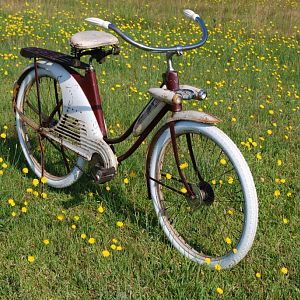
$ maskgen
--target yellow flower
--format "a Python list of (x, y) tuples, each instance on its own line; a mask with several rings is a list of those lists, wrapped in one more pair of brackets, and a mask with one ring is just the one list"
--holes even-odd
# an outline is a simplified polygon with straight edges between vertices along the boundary
[(104, 209), (101, 205), (99, 208), (98, 206), (98, 211), (99, 213), (103, 213), (104, 211)]
[(180, 165), (180, 169), (182, 170), (188, 168), (188, 163), (186, 162), (181, 164)]
[(170, 180), (172, 177), (173, 176), (169, 173), (166, 173), (166, 179)]
[(261, 153), (257, 153), (256, 156), (257, 159), (260, 160), (262, 159), (262, 157)]
[(114, 238), (113, 237), (112, 242), (115, 244), (119, 243), (118, 242), (118, 240)]
[(74, 231), (75, 230), (77, 226), (74, 224), (72, 224), (71, 227)]
[(83, 239), (86, 239), (87, 235), (84, 233), (83, 233), (79, 236)]
[(270, 128), (268, 131), (267, 129), (267, 134), (272, 135), (272, 130)]
[(77, 221), (81, 218), (77, 215), (75, 215), (73, 219), (75, 220), (73, 221)]
[(9, 199), (8, 200), (8, 204), (12, 206), (13, 208), (15, 205), (15, 201), (11, 198)]
[(41, 179), (41, 181), (44, 185), (47, 181), (47, 178), (43, 176)]
[(4, 162), (3, 161), (3, 158), (1, 156), (0, 158), (0, 163)]
[(39, 184), (39, 180), (35, 178), (36, 179), (33, 179), (32, 183), (35, 187), (36, 186)]
[(227, 244), (232, 244), (232, 240), (228, 237), (227, 238), (226, 236), (225, 241)]
[(183, 189), (182, 187), (180, 191), (185, 194), (186, 192), (187, 194), (187, 190), (184, 186)]
[(107, 250), (103, 250), (102, 252), (102, 256), (105, 257), (109, 257), (110, 256), (110, 252)]
[(112, 244), (111, 247), (111, 249), (116, 250), (117, 246), (114, 244)]
[(228, 162), (224, 159), (221, 159), (220, 162), (221, 165), (226, 165), (227, 163)]
[(219, 295), (223, 295), (224, 292), (222, 288), (218, 287), (216, 290), (216, 291)]
[(284, 224), (288, 224), (289, 222), (290, 221), (286, 218), (283, 218), (283, 222)]
[(205, 257), (205, 263), (210, 264), (211, 263), (211, 259), (207, 257), (206, 259)]
[(24, 174), (28, 174), (29, 171), (28, 168), (27, 169), (26, 167), (22, 169), (22, 171)]
[(220, 271), (222, 269), (221, 265), (217, 264), (215, 266), (215, 270)]
[(43, 240), (43, 242), (46, 246), (47, 245), (50, 243), (48, 239), (44, 239), (46, 240)]
[(88, 243), (91, 244), (95, 244), (96, 240), (96, 239), (92, 237), (88, 239)]
[(33, 191), (33, 195), (36, 197), (38, 197), (39, 194), (38, 191)]
[(260, 272), (256, 272), (255, 276), (257, 277), (255, 278), (261, 278), (261, 273)]
[(89, 192), (88, 195), (89, 197), (93, 197), (93, 192)]
[(31, 188), (27, 188), (26, 191), (28, 193), (32, 193), (33, 191), (33, 189)]
[(108, 186), (106, 186), (106, 191), (109, 192), (110, 191), (110, 187)]
[(229, 176), (228, 181), (229, 184), (232, 184), (234, 180), (232, 176)]
[(26, 207), (22, 207), (21, 209), (22, 213), (26, 213), (27, 212), (27, 208)]
[(58, 216), (57, 214), (57, 218), (59, 221), (63, 221), (64, 219), (64, 215), (63, 214), (59, 214)]
[(125, 224), (121, 221), (119, 221), (115, 224), (119, 227), (122, 228), (124, 225)]
[(5, 169), (9, 166), (5, 163), (3, 163), (2, 166), (3, 169)]
[(47, 198), (47, 194), (44, 192), (42, 192), (41, 195), (42, 198), (45, 199)]
[(282, 266), (281, 271), (284, 275), (288, 274), (288, 269), (285, 267), (283, 267)]
[(278, 159), (277, 161), (277, 165), (280, 166), (282, 165), (282, 160)]
[(6, 133), (1, 133), (1, 135), (0, 135), (2, 139), (5, 139), (6, 137)]
[(238, 250), (235, 248), (232, 249), (232, 250), (234, 254), (238, 253)]
[(0, 170), (0, 175), (3, 175), (3, 170)]
[(124, 184), (128, 184), (129, 183), (129, 179), (127, 178), (126, 178), (123, 180)]
[(275, 190), (274, 192), (274, 196), (277, 197), (279, 197), (281, 193), (280, 192), (279, 190)]
[(119, 245), (120, 246), (117, 246), (116, 250), (119, 251), (123, 250), (123, 247)]
[(29, 261), (27, 262), (33, 263), (35, 261), (35, 257), (33, 256), (28, 256), (27, 260)]

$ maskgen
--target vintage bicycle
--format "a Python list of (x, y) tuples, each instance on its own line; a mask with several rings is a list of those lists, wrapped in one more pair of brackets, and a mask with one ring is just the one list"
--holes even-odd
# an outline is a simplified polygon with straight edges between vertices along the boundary
[[(198, 42), (190, 45), (159, 48), (144, 45), (132, 39), (112, 23), (96, 18), (85, 19), (96, 25), (113, 31), (130, 44), (142, 50), (166, 54), (167, 69), (163, 76), (163, 81), (161, 87), (149, 89), (150, 97), (149, 102), (126, 132), (117, 138), (110, 138), (107, 130), (93, 62), (103, 63), (106, 56), (119, 54), (120, 50), (118, 38), (110, 33), (91, 30), (74, 34), (70, 39), (71, 55), (34, 47), (21, 48), (21, 55), (34, 60), (22, 73), (14, 86), (13, 104), (16, 117), (16, 127), (21, 148), (30, 167), (38, 177), (46, 176), (48, 185), (57, 188), (63, 188), (74, 184), (84, 172), (89, 172), (97, 183), (104, 183), (110, 180), (116, 175), (118, 164), (130, 157), (168, 112), (172, 113), (156, 131), (149, 145), (146, 157), (145, 172), (149, 198), (153, 201), (155, 211), (162, 229), (173, 246), (190, 259), (199, 263), (207, 263), (213, 268), (217, 265), (228, 268), (238, 263), (249, 251), (254, 240), (258, 221), (258, 208), (256, 190), (250, 170), (243, 156), (231, 139), (216, 126), (219, 119), (207, 113), (182, 109), (184, 100), (202, 101), (207, 95), (203, 89), (179, 84), (178, 74), (173, 67), (173, 56), (181, 56), (183, 52), (200, 47), (207, 41), (208, 33), (205, 24), (199, 15), (190, 10), (184, 10), (185, 15), (198, 23), (202, 31), (202, 39)], [(114, 145), (122, 142), (132, 135), (137, 139), (125, 153), (115, 153)], [(81, 61), (81, 57), (89, 55), (88, 63)]]

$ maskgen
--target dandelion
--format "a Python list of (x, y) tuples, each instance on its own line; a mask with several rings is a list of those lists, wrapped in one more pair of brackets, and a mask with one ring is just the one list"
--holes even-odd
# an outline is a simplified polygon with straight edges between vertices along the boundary
[(277, 197), (279, 197), (281, 193), (280, 192), (279, 190), (275, 190), (274, 192), (274, 196)]
[(172, 177), (173, 176), (169, 173), (166, 173), (166, 179), (170, 180)]
[(0, 135), (2, 139), (6, 139), (7, 136), (6, 133), (1, 133), (1, 135)]
[(64, 219), (64, 215), (63, 214), (59, 214), (58, 216), (57, 214), (57, 218), (59, 221), (63, 221)]
[(27, 213), (27, 208), (26, 207), (22, 207), (21, 210), (22, 213)]
[(123, 247), (119, 245), (119, 246), (116, 247), (117, 252), (118, 251), (122, 251), (123, 249)]
[(256, 156), (257, 160), (261, 160), (262, 158), (262, 156), (260, 152), (256, 154)]
[(256, 272), (255, 277), (256, 275), (256, 278), (260, 279), (261, 277), (261, 273), (260, 272)]
[(28, 174), (29, 171), (28, 168), (24, 167), (22, 170), (22, 171), (24, 174)]
[(179, 166), (181, 170), (188, 168), (188, 163), (186, 162), (181, 164), (179, 165), (181, 166)]
[(47, 245), (51, 242), (47, 239), (44, 239), (43, 242), (46, 246)]
[(227, 163), (228, 162), (224, 159), (221, 159), (220, 162), (221, 165), (226, 165)]
[(44, 185), (47, 181), (47, 178), (43, 176), (41, 179), (41, 181)]
[(205, 257), (205, 262), (206, 264), (210, 264), (211, 263), (211, 259), (207, 257), (206, 259)]
[(129, 179), (127, 178), (126, 178), (123, 180), (124, 184), (128, 184), (129, 183)]
[(33, 193), (33, 189), (31, 188), (27, 188), (26, 191), (28, 193)]
[(119, 221), (116, 223), (117, 227), (122, 228), (124, 225), (125, 224), (121, 221)]
[(112, 239), (112, 243), (117, 244), (118, 242), (118, 240), (114, 238)]
[(88, 243), (91, 244), (95, 244), (96, 240), (96, 239), (92, 237), (88, 239)]
[(280, 159), (277, 160), (277, 165), (280, 166), (282, 166), (282, 160)]
[(111, 247), (111, 249), (116, 250), (117, 246), (114, 244), (112, 244)]
[(3, 163), (2, 166), (3, 169), (5, 169), (9, 166), (5, 163)]
[(217, 294), (222, 295), (223, 295), (224, 292), (222, 288), (218, 287), (216, 290)]
[(228, 180), (227, 180), (229, 184), (232, 184), (234, 180), (232, 176), (229, 176)]
[(44, 192), (42, 192), (41, 195), (42, 198), (45, 199), (47, 198), (47, 194)]
[(12, 217), (16, 217), (16, 215), (17, 215), (15, 211), (14, 211), (11, 213)]
[(75, 220), (73, 221), (79, 221), (80, 217), (77, 215), (75, 215), (73, 219)]
[(187, 189), (184, 187), (183, 188), (182, 187), (180, 191), (182, 192), (180, 193), (186, 194), (187, 193)]
[(109, 186), (105, 186), (107, 187), (105, 188), (108, 193), (110, 191), (110, 187)]
[(75, 224), (72, 224), (71, 227), (74, 231), (77, 227)]
[(35, 261), (35, 257), (33, 256), (28, 256), (27, 258), (28, 262), (33, 263)]
[(284, 224), (288, 224), (289, 222), (290, 221), (286, 218), (283, 218), (283, 222)]
[(232, 250), (234, 254), (237, 254), (238, 252), (239, 251), (235, 248), (232, 249)]
[(109, 257), (110, 256), (110, 252), (107, 250), (103, 250), (102, 252), (102, 256), (105, 257)]
[(99, 213), (103, 213), (104, 211), (104, 209), (101, 205), (99, 208), (98, 206), (98, 211)]
[(232, 240), (228, 237), (227, 238), (226, 236), (225, 241), (227, 244), (232, 244)]
[(13, 208), (15, 205), (15, 201), (11, 198), (9, 199), (8, 200), (8, 204), (12, 206)]
[(86, 239), (87, 237), (87, 236), (85, 233), (81, 233), (80, 237), (82, 238), (80, 239)]
[(270, 135), (272, 135), (272, 130), (270, 128), (268, 131), (267, 129), (267, 134)]
[(282, 267), (281, 269), (281, 273), (283, 273), (285, 275), (289, 274), (288, 273), (288, 269), (286, 267)]
[(220, 271), (222, 268), (220, 264), (216, 264), (214, 268), (216, 269), (214, 270)]
[(35, 187), (39, 184), (39, 180), (35, 178), (36, 179), (33, 179), (32, 183)]
[(33, 195), (36, 197), (38, 197), (39, 194), (38, 191), (33, 191)]

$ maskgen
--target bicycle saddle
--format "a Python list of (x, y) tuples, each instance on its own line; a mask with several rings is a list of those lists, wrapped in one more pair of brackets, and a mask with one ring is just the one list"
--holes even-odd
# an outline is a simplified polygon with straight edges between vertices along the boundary
[(118, 38), (109, 33), (96, 31), (82, 31), (84, 32), (79, 32), (75, 34), (71, 37), (70, 42), (71, 47), (78, 49), (92, 49), (101, 47), (109, 45), (114, 45), (119, 44)]

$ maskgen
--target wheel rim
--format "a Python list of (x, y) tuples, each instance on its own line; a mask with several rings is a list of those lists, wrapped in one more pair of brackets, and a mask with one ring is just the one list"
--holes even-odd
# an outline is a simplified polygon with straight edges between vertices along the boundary
[[(220, 262), (226, 257), (231, 256), (238, 251), (241, 239), (244, 233), (246, 220), (243, 188), (241, 184), (240, 174), (236, 173), (230, 157), (214, 142), (206, 136), (201, 136), (199, 132), (195, 132), (191, 138), (194, 145), (197, 138), (198, 147), (193, 146), (195, 156), (197, 161), (202, 161), (198, 166), (202, 179), (202, 183), (194, 169), (185, 133), (177, 137), (179, 152), (183, 170), (189, 181), (192, 188), (198, 199), (190, 200), (181, 193), (175, 193), (174, 189), (181, 191), (184, 186), (178, 177), (171, 142), (169, 138), (158, 156), (157, 172), (155, 176), (162, 184), (155, 184), (157, 199), (157, 209), (164, 229), (172, 243), (185, 255), (200, 262), (204, 262), (206, 258), (210, 258), (212, 262)], [(206, 192), (209, 196), (206, 203), (198, 196), (204, 193), (204, 200)], [(245, 253), (236, 255), (236, 261), (240, 260)], [(247, 245), (251, 247), (253, 238), (250, 237)], [(256, 221), (252, 225), (255, 234)], [(234, 199), (229, 195), (235, 195)], [(201, 156), (201, 160), (196, 158)]]
[[(20, 124), (20, 130), (23, 141), (30, 160), (34, 166), (34, 170), (36, 174), (42, 175), (53, 181), (59, 181), (68, 176), (74, 167), (78, 165), (78, 156), (73, 152), (60, 145), (56, 142), (42, 136), (35, 130), (25, 123), (21, 121)], [(48, 75), (43, 74), (39, 76), (39, 88), (41, 108), (41, 119), (39, 116), (39, 106), (37, 94), (37, 88), (34, 76), (31, 76), (29, 82), (25, 87), (24, 96), (19, 106), (24, 115), (32, 120), (37, 124), (41, 123), (44, 128), (51, 128), (56, 125), (62, 113), (63, 106), (62, 103), (62, 95), (59, 83), (56, 79)]]

